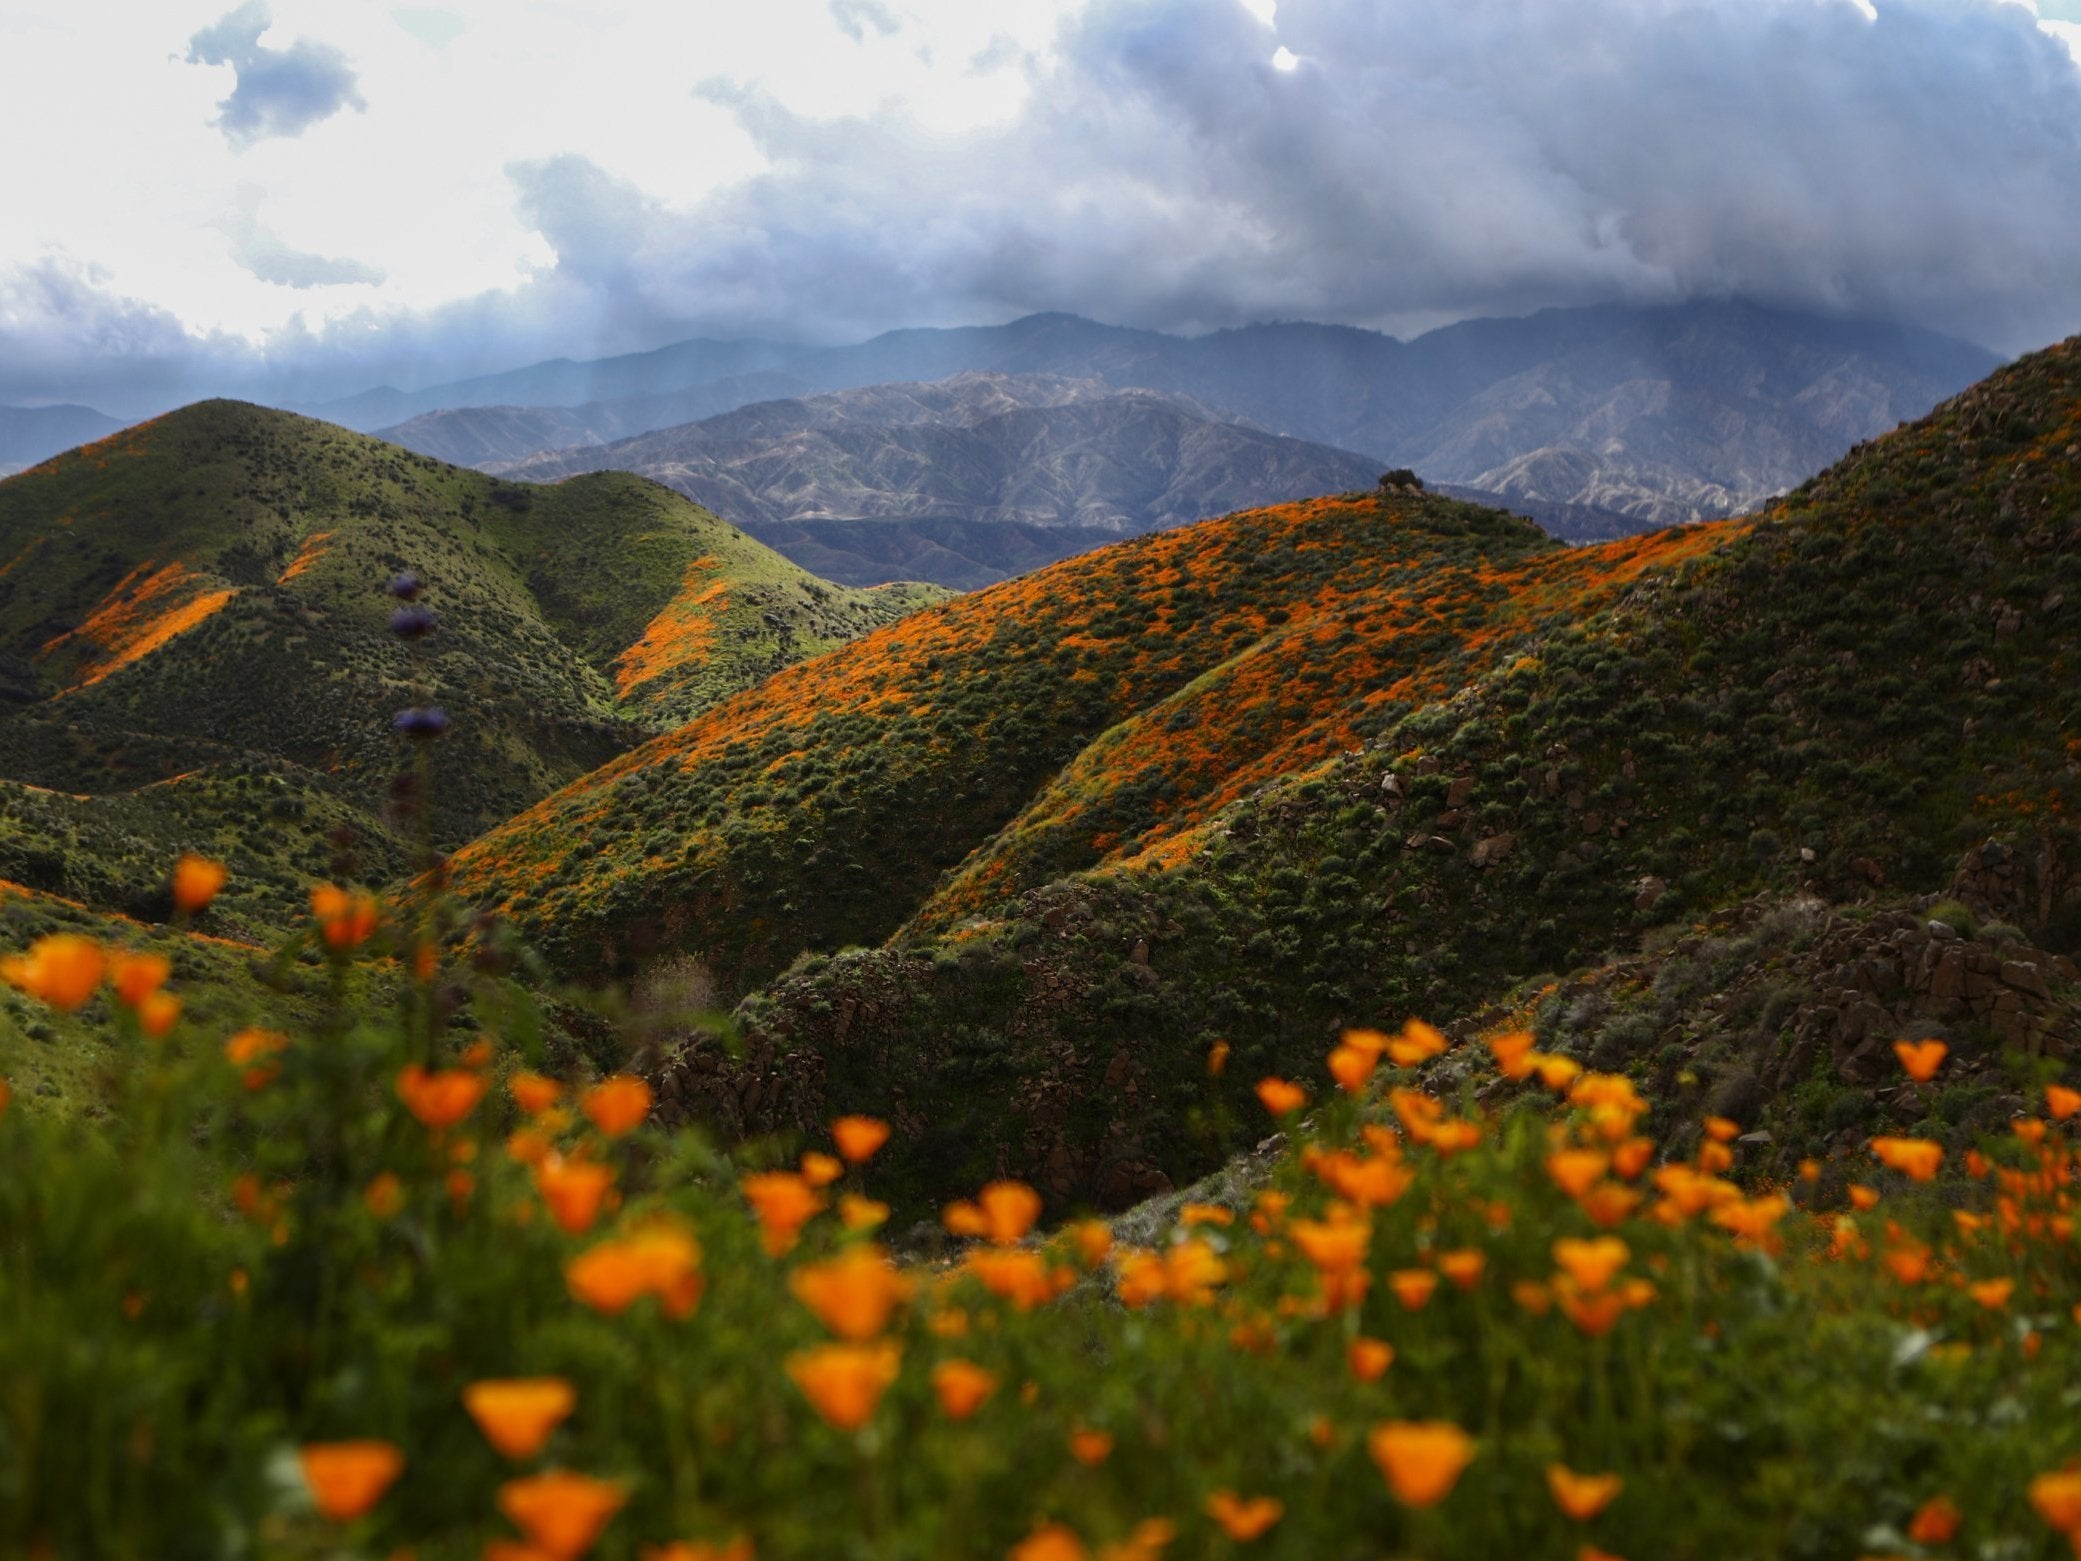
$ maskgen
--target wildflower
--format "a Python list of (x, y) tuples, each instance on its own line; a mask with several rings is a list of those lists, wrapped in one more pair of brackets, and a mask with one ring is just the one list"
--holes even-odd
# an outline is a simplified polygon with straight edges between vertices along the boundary
[(1602, 1512), (1621, 1492), (1624, 1480), (1617, 1474), (1588, 1475), (1575, 1473), (1562, 1464), (1554, 1463), (1546, 1467), (1546, 1480), (1555, 1503), (1566, 1516), (1577, 1522), (1588, 1522)]
[(1386, 1049), (1391, 1060), (1397, 1067), (1413, 1067), (1446, 1051), (1448, 1042), (1441, 1032), (1421, 1020), (1409, 1019), (1400, 1034), (1388, 1041)]
[(1072, 1430), (1068, 1443), (1072, 1456), (1080, 1463), (1088, 1467), (1095, 1467), (1108, 1459), (1115, 1444), (1113, 1436), (1105, 1431), (1079, 1427)]
[(787, 1372), (823, 1419), (836, 1430), (853, 1431), (864, 1425), (871, 1417), (884, 1392), (895, 1380), (900, 1368), (900, 1349), (887, 1341), (875, 1344), (827, 1344), (791, 1355), (786, 1362)]
[(1393, 1346), (1387, 1342), (1361, 1335), (1352, 1341), (1347, 1350), (1347, 1365), (1353, 1377), (1364, 1384), (1378, 1380), (1392, 1364), (1395, 1354)]
[(618, 1239), (601, 1242), (567, 1262), (565, 1269), (567, 1286), (579, 1301), (607, 1315), (619, 1314), (644, 1294), (655, 1295), (667, 1316), (677, 1319), (690, 1315), (700, 1298), (703, 1283), (699, 1271), (700, 1249), (691, 1234), (670, 1225), (656, 1225)]
[(1433, 1505), (1448, 1495), (1476, 1451), (1473, 1441), (1459, 1426), (1443, 1421), (1390, 1421), (1377, 1424), (1368, 1435), (1368, 1452), (1396, 1497), (1406, 1505), (1419, 1508)]
[(822, 1188), (838, 1181), (844, 1174), (844, 1164), (837, 1158), (819, 1151), (806, 1151), (800, 1158), (800, 1174), (811, 1187)]
[(1860, 1211), (1868, 1211), (1880, 1201), (1880, 1195), (1876, 1189), (1860, 1184), (1850, 1184), (1847, 1188), (1847, 1194), (1853, 1206)]
[(1440, 1273), (1461, 1290), (1471, 1290), (1479, 1281), (1485, 1268), (1486, 1256), (1479, 1248), (1449, 1250), (1438, 1255), (1437, 1264)]
[(1732, 1119), (1720, 1116), (1707, 1116), (1703, 1121), (1703, 1131), (1711, 1141), (1723, 1144), (1730, 1143), (1741, 1134), (1740, 1125)]
[(1535, 1038), (1531, 1032), (1514, 1032), (1490, 1038), (1488, 1045), (1504, 1078), (1520, 1080), (1530, 1076), (1533, 1069), (1532, 1054)]
[(1512, 1283), (1511, 1290), (1512, 1300), (1523, 1310), (1532, 1316), (1544, 1316), (1550, 1311), (1553, 1299), (1550, 1287), (1536, 1280), (1519, 1280)]
[(1642, 1136), (1628, 1137), (1612, 1149), (1612, 1168), (1621, 1178), (1630, 1181), (1639, 1177), (1651, 1161), (1656, 1146), (1653, 1139)]
[(2028, 1485), (2028, 1497), (2032, 1506), (2046, 1523), (2071, 1539), (2081, 1532), (2081, 1470), (2064, 1469), (2036, 1475)]
[(895, 1306), (909, 1298), (915, 1286), (900, 1274), (877, 1245), (852, 1246), (831, 1260), (797, 1269), (790, 1277), (790, 1290), (832, 1334), (856, 1342), (865, 1342), (882, 1333)]
[(1207, 1073), (1212, 1077), (1220, 1077), (1224, 1074), (1231, 1052), (1230, 1043), (1225, 1039), (1216, 1041), (1210, 1049), (1206, 1062)]
[(1415, 1311), (1425, 1306), (1435, 1290), (1438, 1274), (1426, 1269), (1403, 1269), (1391, 1272), (1386, 1281), (1400, 1303), (1406, 1310)]
[(1553, 1242), (1551, 1250), (1556, 1266), (1584, 1291), (1597, 1292), (1607, 1288), (1618, 1271), (1625, 1266), (1631, 1255), (1625, 1242), (1616, 1237), (1604, 1236), (1592, 1239), (1560, 1238)]
[(488, 1441), (504, 1456), (517, 1460), (530, 1458), (540, 1451), (553, 1430), (576, 1409), (576, 1392), (568, 1380), (557, 1377), (522, 1379), (492, 1379), (472, 1383), (462, 1391), (463, 1404)]
[(872, 1158), (887, 1141), (891, 1130), (887, 1123), (876, 1118), (860, 1115), (847, 1115), (835, 1120), (831, 1126), (832, 1135), (842, 1157), (849, 1162), (859, 1165)]
[(967, 1360), (955, 1358), (936, 1364), (931, 1375), (932, 1385), (941, 1407), (948, 1418), (959, 1421), (971, 1417), (996, 1389), (998, 1379), (994, 1374)]
[(1604, 1182), (1595, 1187), (1580, 1200), (1580, 1208), (1595, 1224), (1605, 1229), (1614, 1229), (1629, 1217), (1641, 1201), (1641, 1193), (1618, 1182)]
[(1178, 1215), (1179, 1225), (1188, 1228), (1204, 1225), (1226, 1227), (1233, 1224), (1234, 1216), (1232, 1211), (1220, 1205), (1194, 1202), (1187, 1202), (1180, 1207)]
[(117, 953), (110, 962), (109, 973), (110, 981), (120, 1001), (126, 1006), (135, 1010), (160, 989), (171, 974), (171, 962), (166, 956), (154, 953)]
[(1890, 1247), (1883, 1256), (1883, 1262), (1898, 1282), (1905, 1286), (1920, 1284), (1928, 1277), (1932, 1266), (1932, 1255), (1929, 1248), (1918, 1243), (1904, 1242)]
[(156, 991), (147, 995), (137, 1006), (137, 1018), (140, 1027), (147, 1036), (155, 1040), (162, 1039), (172, 1031), (182, 1010), (182, 1000), (176, 995), (163, 991)]
[(1086, 1268), (1095, 1268), (1105, 1261), (1111, 1250), (1114, 1238), (1111, 1228), (1104, 1220), (1094, 1218), (1081, 1221), (1069, 1227), (1068, 1233), (1077, 1249), (1078, 1256)]
[(761, 1226), (763, 1243), (767, 1254), (777, 1257), (783, 1255), (793, 1247), (803, 1224), (826, 1206), (824, 1200), (801, 1175), (791, 1172), (766, 1172), (744, 1177), (741, 1187)]
[(1869, 1146), (1876, 1157), (1889, 1167), (1918, 1182), (1932, 1181), (1945, 1154), (1942, 1146), (1931, 1140), (1883, 1136), (1872, 1138)]
[(11, 1100), (12, 1094), (11, 1087), (4, 1078), (0, 1078), (0, 1114), (4, 1114)]
[(1131, 1251), (1114, 1256), (1118, 1274), (1117, 1292), (1122, 1303), (1134, 1309), (1163, 1297), (1184, 1306), (1206, 1305), (1212, 1298), (1212, 1288), (1227, 1281), (1227, 1267), (1205, 1240), (1193, 1239), (1176, 1244), (1161, 1256), (1144, 1251)]
[(196, 915), (208, 907), (228, 879), (228, 871), (222, 863), (193, 853), (186, 853), (178, 859), (173, 870), (171, 884), (173, 901), (177, 911), (185, 915)]
[(38, 938), (25, 955), (12, 956), (0, 963), (0, 978), (63, 1012), (73, 1012), (85, 1004), (100, 984), (108, 963), (102, 947), (94, 940), (78, 934), (57, 933)]
[(1267, 1111), (1275, 1116), (1285, 1116), (1305, 1108), (1309, 1098), (1305, 1089), (1273, 1076), (1269, 1076), (1257, 1082), (1256, 1093)]
[(248, 1091), (262, 1088), (280, 1073), (279, 1063), (271, 1060), (289, 1045), (289, 1037), (279, 1032), (250, 1027), (236, 1033), (225, 1043), (224, 1054), (233, 1065), (242, 1069), (241, 1082)]
[(1968, 1284), (1967, 1290), (1972, 1299), (1983, 1308), (1989, 1310), (2000, 1310), (2008, 1304), (2015, 1287), (2015, 1281), (2011, 1278), (1995, 1278)]
[(1429, 1147), (1442, 1157), (1473, 1149), (1482, 1139), (1482, 1129), (1479, 1122), (1464, 1117), (1444, 1120), (1432, 1131), (1428, 1139)]
[(1279, 1521), (1284, 1511), (1283, 1502), (1268, 1495), (1245, 1500), (1227, 1489), (1214, 1491), (1206, 1500), (1205, 1510), (1234, 1542), (1246, 1543), (1259, 1537)]
[(369, 1511), (403, 1470), (403, 1455), (395, 1445), (383, 1440), (365, 1439), (305, 1445), (299, 1449), (299, 1462), (316, 1509), (328, 1520), (345, 1523)]
[(1599, 1337), (1611, 1330), (1627, 1309), (1627, 1298), (1623, 1293), (1611, 1291), (1585, 1291), (1565, 1275), (1557, 1276), (1550, 1287), (1554, 1300), (1578, 1331), (1589, 1337)]
[(1925, 1501), (1913, 1515), (1907, 1529), (1907, 1537), (1919, 1545), (1939, 1545), (1948, 1543), (1955, 1535), (1964, 1515), (1948, 1495), (1940, 1494)]
[(1896, 1041), (1892, 1048), (1908, 1076), (1915, 1083), (1924, 1083), (1933, 1078), (1948, 1054), (1948, 1046), (1942, 1040), (1931, 1039), (1920, 1042)]
[(395, 1216), (403, 1206), (404, 1194), (402, 1183), (395, 1173), (385, 1171), (374, 1178), (363, 1192), (363, 1202), (376, 1218), (386, 1220)]
[(2081, 1110), (2081, 1091), (2056, 1084), (2047, 1084), (2044, 1091), (2049, 1114), (2056, 1120), (2066, 1121)]
[(1022, 1239), (1038, 1217), (1041, 1210), (1041, 1201), (1038, 1194), (1022, 1183), (1003, 1179), (983, 1188), (974, 1202), (959, 1201), (947, 1207), (943, 1215), (944, 1226), (951, 1234), (982, 1238), (999, 1245), (1011, 1245)]
[(311, 889), (310, 904), (324, 943), (335, 952), (346, 952), (359, 946), (374, 934), (379, 915), (379, 903), (375, 896), (364, 890), (348, 890), (333, 884), (322, 884)]
[(1329, 1052), (1328, 1068), (1341, 1088), (1350, 1093), (1362, 1092), (1377, 1063), (1379, 1054), (1344, 1043)]
[(841, 1195), (838, 1208), (840, 1220), (847, 1230), (856, 1232), (874, 1229), (887, 1221), (891, 1211), (889, 1204), (849, 1192)]
[(608, 1138), (618, 1138), (640, 1125), (649, 1114), (653, 1101), (651, 1089), (642, 1079), (616, 1074), (585, 1091), (580, 1101), (580, 1110)]
[(1088, 1551), (1073, 1531), (1059, 1524), (1050, 1523), (1035, 1529), (1033, 1533), (1012, 1548), (1006, 1561), (1086, 1561)]
[(1343, 1150), (1319, 1155), (1315, 1168), (1316, 1174), (1341, 1197), (1362, 1208), (1391, 1205), (1400, 1199), (1413, 1182), (1415, 1173), (1398, 1159), (1383, 1155), (1358, 1157)]
[(1151, 1518), (1138, 1523), (1125, 1540), (1102, 1547), (1096, 1561), (1160, 1561), (1162, 1553), (1176, 1538), (1176, 1525), (1164, 1518)]
[(1557, 1055), (1539, 1055), (1534, 1068), (1545, 1087), (1556, 1092), (1564, 1090), (1583, 1072), (1582, 1065), (1571, 1058)]
[(1572, 1199), (1579, 1199), (1602, 1178), (1609, 1167), (1611, 1158), (1607, 1151), (1588, 1148), (1568, 1148), (1555, 1151), (1546, 1158), (1545, 1167), (1550, 1178), (1565, 1195)]
[(1371, 1224), (1356, 1216), (1345, 1206), (1333, 1205), (1325, 1221), (1295, 1220), (1288, 1229), (1293, 1241), (1307, 1262), (1323, 1273), (1345, 1273), (1360, 1267), (1365, 1261), (1371, 1234)]
[(564, 1087), (560, 1082), (537, 1073), (524, 1071), (514, 1074), (508, 1081), (509, 1093), (521, 1110), (531, 1115), (539, 1115), (551, 1109), (561, 1097)]
[(414, 1062), (401, 1069), (396, 1080), (396, 1090), (412, 1115), (431, 1131), (440, 1132), (457, 1125), (473, 1110), (488, 1086), (483, 1074), (467, 1069), (429, 1070)]
[(499, 1488), (497, 1498), (500, 1509), (526, 1535), (530, 1543), (556, 1561), (571, 1561), (591, 1548), (605, 1526), (626, 1501), (627, 1492), (621, 1484), (562, 1470), (556, 1470), (506, 1483)]
[(1735, 1235), (1742, 1243), (1752, 1246), (1767, 1246), (1773, 1239), (1774, 1227), (1791, 1208), (1789, 1200), (1781, 1193), (1753, 1199), (1730, 1201), (1714, 1209), (1710, 1217), (1715, 1224)]
[(1020, 1310), (1025, 1311), (1052, 1300), (1057, 1293), (1055, 1280), (1046, 1260), (1040, 1253), (1029, 1250), (991, 1247), (970, 1251), (964, 1266), (990, 1292), (1013, 1303)]

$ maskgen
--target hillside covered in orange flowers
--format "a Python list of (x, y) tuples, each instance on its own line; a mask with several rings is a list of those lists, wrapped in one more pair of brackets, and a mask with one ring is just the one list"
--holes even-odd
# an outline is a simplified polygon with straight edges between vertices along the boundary
[[(1527, 1010), (1571, 972), (1755, 904), (1817, 901), (1891, 915), (1968, 891), (2043, 988), (1946, 1011), (1988, 1057), (2067, 1009), (2081, 865), (2071, 820), (2081, 773), (2081, 685), (2073, 675), (2081, 545), (2073, 448), (2081, 439), (2081, 345), (2033, 355), (1749, 518), (1568, 551), (1506, 517), (1407, 492), (1357, 494), (1248, 513), (1113, 548), (950, 603), (785, 673), (560, 792), (459, 853), (457, 885), (510, 915), (574, 974), (635, 974), (662, 956), (697, 959), (731, 995), (753, 990), (742, 1056), (699, 1045), (660, 1074), (673, 1110), (742, 1133), (808, 1124), (837, 1097), (888, 1115), (917, 1190), (990, 1173), (1030, 1175), (1063, 1199), (1117, 1201), (1217, 1162), (1247, 1101), (1202, 1065), (1216, 1039), (1229, 1042), (1240, 1081), (1295, 1068), (1341, 1026), (1411, 1012), (1472, 1015), (1497, 1002)], [(1665, 1027), (1632, 1031), (1634, 1060), (1760, 1100), (1841, 1089), (1844, 1014), (1933, 1021), (1926, 980), (1906, 968), (1849, 1004), (1837, 972), (1814, 969), (1784, 1015), (1725, 1036), (1702, 1058)], [(1987, 848), (2009, 867), (1975, 877), (1964, 857)]]
[[(352, 825), (365, 872), (400, 870), (392, 783), (408, 762), (391, 720), (399, 708), (438, 706), (452, 716), (451, 759), (430, 803), (437, 839), (464, 839), (625, 749), (800, 657), (821, 651), (943, 593), (921, 587), (858, 591), (821, 582), (676, 494), (629, 475), (601, 474), (546, 488), (467, 472), (326, 424), (239, 403), (208, 401), (54, 458), (0, 486), (0, 875), (119, 908), (150, 911), (151, 885), (174, 850), (208, 847), (239, 866), (233, 900), (273, 881), (293, 900), (338, 849), (326, 837)], [(430, 627), (413, 639), (391, 633), (386, 581), (407, 570), (419, 577)]]

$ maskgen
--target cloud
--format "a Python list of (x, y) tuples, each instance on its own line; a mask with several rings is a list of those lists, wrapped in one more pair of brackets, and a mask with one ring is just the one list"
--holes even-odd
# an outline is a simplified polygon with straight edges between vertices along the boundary
[(346, 284), (380, 285), (386, 278), (384, 270), (350, 258), (332, 258), (296, 250), (259, 221), (258, 212), (263, 197), (258, 185), (241, 185), (235, 211), (219, 225), (230, 241), (230, 253), (238, 265), (263, 282), (299, 289)]
[(259, 42), (272, 23), (267, 0), (250, 0), (192, 36), (186, 60), (190, 64), (229, 65), (236, 71), (233, 93), (219, 103), (218, 127), (236, 148), (270, 137), (293, 137), (349, 106), (363, 112), (367, 105), (357, 91), (357, 77), (341, 50), (303, 37), (285, 48), (271, 48)]
[(855, 41), (864, 41), (869, 27), (883, 37), (894, 35), (901, 27), (899, 19), (876, 0), (829, 0), (829, 13), (838, 27)]

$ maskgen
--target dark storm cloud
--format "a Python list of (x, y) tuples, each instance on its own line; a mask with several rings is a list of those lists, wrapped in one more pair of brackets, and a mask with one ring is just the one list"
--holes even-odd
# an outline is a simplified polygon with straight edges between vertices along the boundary
[[(1302, 318), (1409, 330), (1469, 315), (1522, 313), (1547, 305), (1739, 295), (1785, 307), (1914, 323), (2017, 351), (2081, 329), (2081, 71), (2023, 8), (1993, 0), (1876, 0), (1876, 18), (1847, 0), (1283, 0), (1271, 30), (1233, 0), (1099, 0), (1043, 58), (1003, 54), (1031, 91), (1006, 123), (960, 134), (929, 131), (897, 108), (834, 122), (799, 116), (757, 89), (711, 81), (695, 90), (729, 109), (767, 157), (768, 169), (693, 206), (675, 206), (572, 155), (510, 166), (517, 210), (555, 255), (526, 285), (411, 317), (363, 314), (314, 334), (270, 338), (267, 382), (316, 398), (378, 381), (421, 385), (551, 355), (596, 356), (698, 334), (837, 341), (900, 325), (969, 323), (1050, 308), (1169, 330)], [(89, 289), (89, 302), (10, 317), (0, 291), (0, 381), (18, 378), (14, 353), (68, 337), (179, 357), (177, 323)], [(197, 343), (191, 358), (223, 373), (245, 360)], [(219, 25), (254, 46), (256, 6)], [(1300, 60), (1291, 72), (1271, 64), (1282, 45)]]
[(356, 90), (357, 79), (343, 52), (329, 45), (301, 37), (285, 48), (266, 47), (259, 42), (272, 20), (265, 0), (250, 0), (191, 38), (188, 63), (232, 66), (236, 83), (230, 96), (220, 102), (217, 125), (236, 147), (270, 137), (292, 137), (348, 106), (362, 111), (367, 106)]

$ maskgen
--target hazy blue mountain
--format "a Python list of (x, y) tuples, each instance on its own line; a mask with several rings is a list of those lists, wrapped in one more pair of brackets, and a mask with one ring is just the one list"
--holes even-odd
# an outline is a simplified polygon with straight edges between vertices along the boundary
[(88, 407), (70, 404), (29, 408), (0, 406), (0, 476), (22, 470), (72, 447), (104, 437), (125, 425), (123, 421)]
[[(539, 436), (538, 449), (568, 449), (591, 434), (622, 438), (772, 395), (761, 377), (778, 374), (802, 390), (835, 390), (972, 373), (1057, 376), (1183, 394), (1242, 422), (1520, 501), (1586, 504), (1656, 524), (1734, 511), (1796, 484), (1856, 444), (1920, 414), (1997, 366), (1997, 357), (1974, 345), (1901, 326), (1827, 320), (1730, 300), (1649, 308), (1609, 305), (1459, 323), (1408, 341), (1349, 327), (1277, 322), (1187, 338), (1042, 313), (1000, 326), (895, 331), (849, 347), (699, 342), (594, 364), (560, 363), (413, 393), (414, 410), (515, 402), (530, 385), (559, 389), (532, 399), (578, 412), (577, 418), (507, 419), (494, 431), (456, 409), (386, 431), (411, 447), (453, 459), (516, 460), (514, 446)], [(359, 397), (322, 411), (352, 425), (376, 403)], [(708, 389), (698, 411), (659, 387), (675, 375), (687, 376), (679, 390)], [(600, 399), (606, 385), (642, 384), (641, 396)]]

